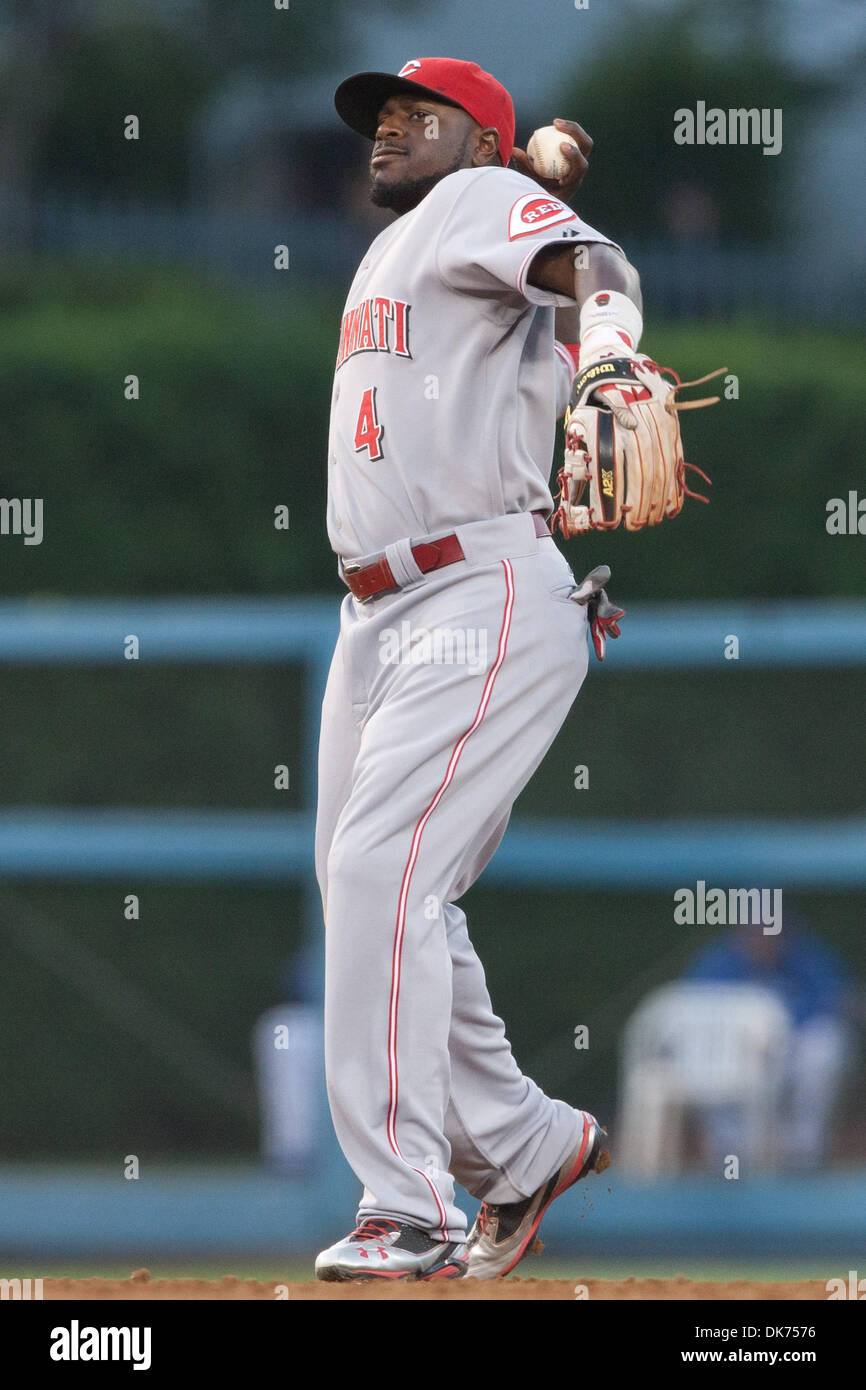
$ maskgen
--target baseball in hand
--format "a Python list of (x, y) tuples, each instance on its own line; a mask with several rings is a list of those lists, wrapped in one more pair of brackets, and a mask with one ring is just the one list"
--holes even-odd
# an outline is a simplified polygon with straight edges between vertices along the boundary
[(576, 141), (555, 126), (549, 125), (534, 131), (527, 145), (526, 153), (534, 171), (542, 177), (552, 179), (561, 179), (568, 171), (568, 165), (565, 156), (559, 146), (564, 143), (573, 145), (575, 149), (579, 148)]

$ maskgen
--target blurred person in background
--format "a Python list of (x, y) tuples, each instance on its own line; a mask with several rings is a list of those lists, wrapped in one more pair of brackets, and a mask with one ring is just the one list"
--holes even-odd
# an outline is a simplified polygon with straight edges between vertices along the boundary
[[(814, 1170), (826, 1161), (833, 1114), (854, 1047), (850, 1020), (851, 980), (848, 968), (835, 951), (812, 933), (803, 919), (785, 908), (782, 929), (778, 934), (764, 934), (761, 924), (736, 926), (701, 950), (687, 966), (683, 979), (696, 983), (743, 984), (759, 986), (774, 994), (786, 1007), (791, 1021), (791, 1042), (787, 1060), (779, 1139), (779, 1161), (785, 1169)], [(706, 1153), (714, 1160), (727, 1154), (744, 1152), (748, 1147), (743, 1113), (735, 1106), (706, 1106), (698, 1116)]]
[(321, 1112), (324, 1087), (323, 1024), (320, 981), (314, 953), (307, 947), (285, 962), (284, 1001), (263, 1013), (254, 1027), (252, 1045), (260, 1107), (262, 1156), (272, 1171), (287, 1177), (307, 1177), (315, 1171), (322, 1146)]

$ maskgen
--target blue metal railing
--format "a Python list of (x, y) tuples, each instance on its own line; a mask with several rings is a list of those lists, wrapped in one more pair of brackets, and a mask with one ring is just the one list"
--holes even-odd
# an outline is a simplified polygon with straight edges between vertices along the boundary
[[(177, 599), (163, 600), (37, 600), (0, 602), (0, 663), (89, 665), (122, 662), (127, 638), (137, 637), (141, 662), (298, 663), (305, 670), (300, 811), (266, 812), (46, 808), (9, 808), (0, 813), (0, 878), (106, 879), (133, 873), (139, 878), (221, 878), (305, 882), (309, 890), (310, 931), (318, 914), (312, 860), (318, 715), (339, 618), (337, 599)], [(716, 876), (720, 881), (771, 878), (794, 887), (859, 888), (866, 886), (866, 820), (859, 818), (811, 821), (718, 819), (572, 822), (516, 819), (484, 877), (487, 884), (607, 888), (652, 887)], [(702, 603), (630, 606), (627, 630), (592, 675), (675, 668), (686, 671), (789, 667), (866, 666), (866, 602), (838, 600), (777, 603)], [(739, 639), (739, 660), (725, 660), (724, 645), (732, 634)]]

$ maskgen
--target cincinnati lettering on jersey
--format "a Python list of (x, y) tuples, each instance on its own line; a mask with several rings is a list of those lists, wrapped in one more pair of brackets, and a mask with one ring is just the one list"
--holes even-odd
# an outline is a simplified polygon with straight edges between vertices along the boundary
[(366, 299), (357, 306), (346, 311), (342, 320), (338, 356), (336, 364), (336, 370), (350, 357), (361, 352), (386, 352), (411, 359), (409, 343), (409, 316), (411, 305), (403, 301), (378, 296)]

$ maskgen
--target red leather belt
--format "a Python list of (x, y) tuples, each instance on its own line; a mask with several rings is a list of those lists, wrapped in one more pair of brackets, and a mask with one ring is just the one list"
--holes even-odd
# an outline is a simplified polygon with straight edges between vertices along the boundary
[[(362, 602), (383, 593), (395, 590), (400, 587), (395, 581), (385, 555), (377, 561), (364, 567), (354, 563), (342, 564), (342, 572), (353, 595)], [(456, 534), (451, 534), (432, 542), (424, 542), (412, 547), (412, 554), (420, 570), (427, 573), (464, 559), (464, 553)], [(532, 512), (536, 536), (550, 536), (550, 532), (543, 512)]]

